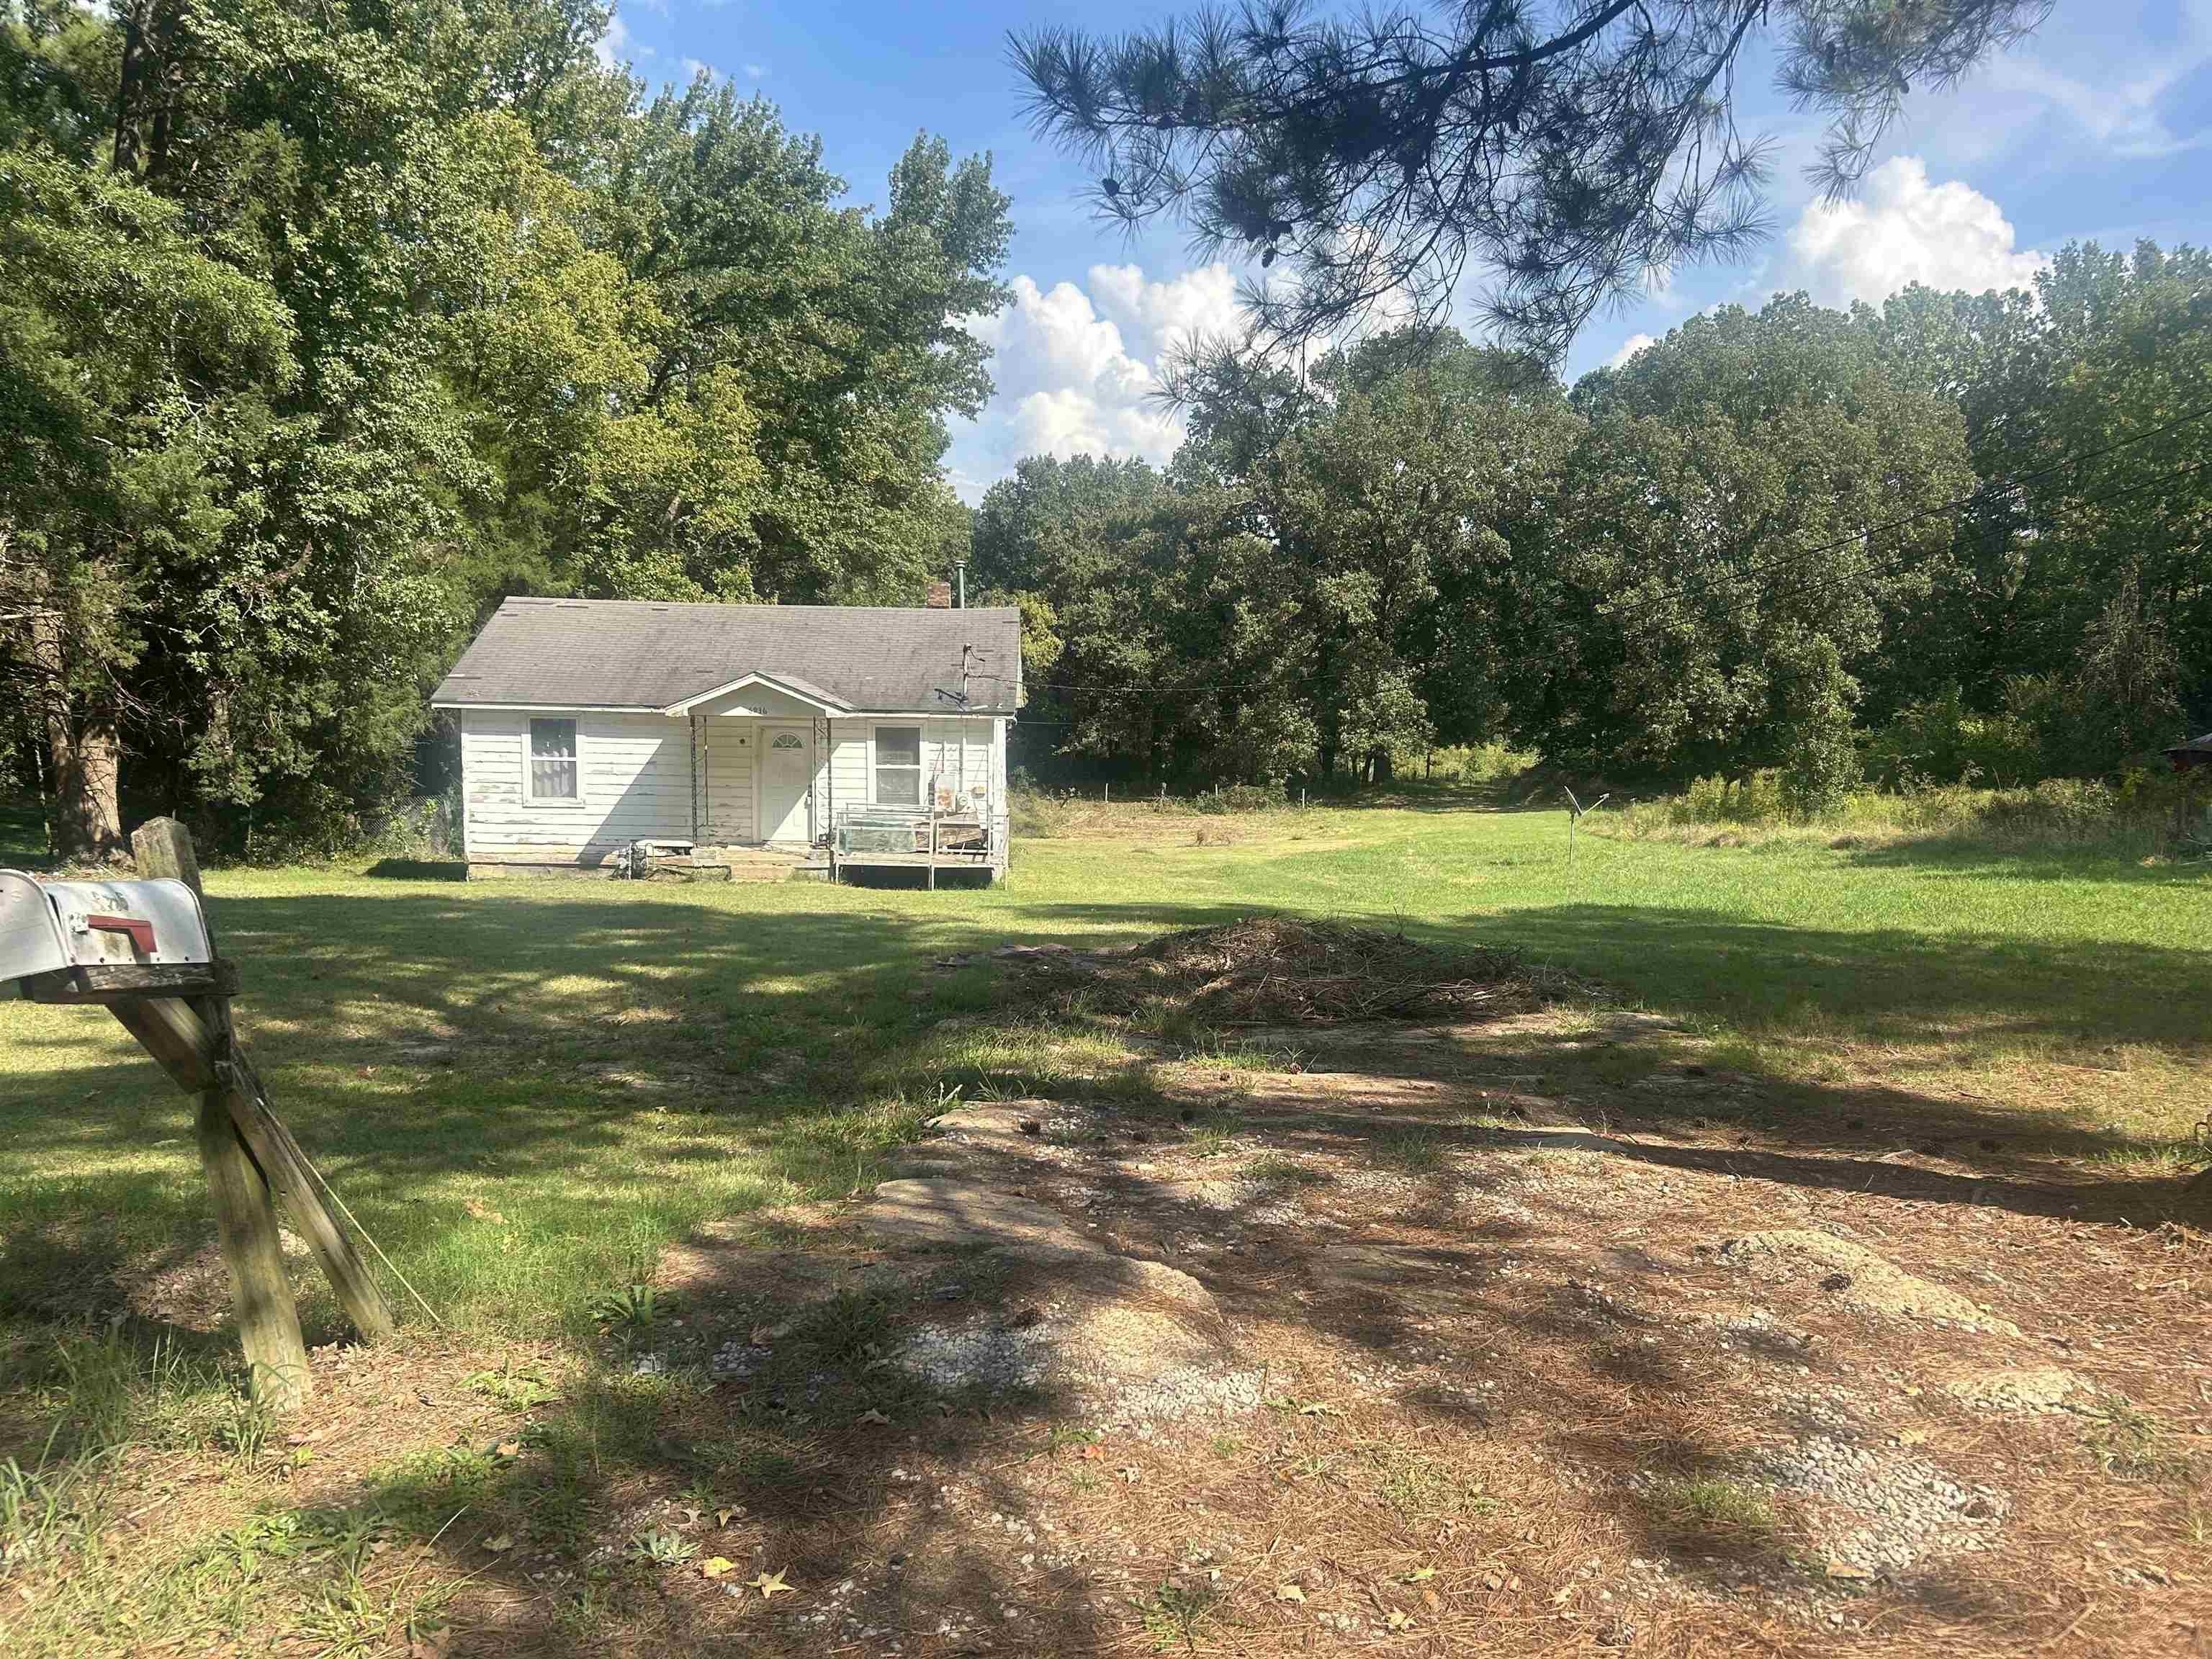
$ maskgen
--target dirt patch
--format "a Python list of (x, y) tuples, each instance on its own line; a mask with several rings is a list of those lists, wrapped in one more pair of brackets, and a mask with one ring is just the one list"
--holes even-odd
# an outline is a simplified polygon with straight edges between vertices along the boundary
[[(1493, 962), (1356, 954), (1393, 936), (1249, 922), (1097, 954), (1023, 945), (993, 952), (1017, 1001), (1196, 1012), (1237, 1028), (1235, 1064), (1209, 1046), (1129, 1036), (1127, 1090), (1096, 1088), (1095, 1047), (1066, 1099), (993, 1100), (946, 1112), (871, 1194), (711, 1227), (659, 1262), (659, 1306), (601, 1324), (602, 1364), (558, 1376), (550, 1356), (361, 1351), (314, 1410), (358, 1412), (291, 1474), (319, 1503), (391, 1505), (407, 1496), (386, 1473), (365, 1498), (349, 1474), (404, 1450), (438, 1478), (368, 1571), (387, 1591), (428, 1559), (452, 1592), (453, 1653), (739, 1652), (779, 1656), (1339, 1652), (1711, 1655), (2126, 1654), (2196, 1650), (2212, 1617), (2200, 1569), (2209, 1246), (2199, 1233), (2086, 1218), (2029, 1163), (1911, 1164), (1873, 1153), (1887, 1139), (1758, 1109), (1772, 1081), (1689, 1063), (1649, 1018), (1543, 1005), (1555, 983)], [(1364, 960), (1397, 987), (1491, 989), (1411, 1032), (1346, 980)]]
[(1748, 1265), (1762, 1277), (1816, 1279), (1821, 1290), (1871, 1311), (1918, 1319), (1948, 1321), (1969, 1330), (1990, 1331), (2018, 1338), (2021, 1331), (2014, 1322), (1984, 1310), (1971, 1298), (1904, 1271), (1866, 1247), (1832, 1234), (1806, 1230), (1752, 1232), (1730, 1241), (1721, 1249), (1723, 1258)]
[(1002, 947), (992, 956), (1020, 969), (1030, 992), (1097, 1012), (1132, 1013), (1149, 1006), (1166, 1009), (1204, 1025), (1228, 1028), (1369, 1021), (1490, 1018), (1525, 1012), (1559, 1000), (1597, 999), (1601, 988), (1509, 950), (1448, 950), (1396, 932), (1282, 917), (1253, 916), (1232, 923), (1170, 933), (1127, 951), (1085, 953), (1035, 946)]
[(877, 1187), (874, 1200), (860, 1215), (859, 1224), (871, 1232), (906, 1243), (967, 1248), (984, 1244), (1038, 1244), (1075, 1252), (1089, 1248), (1081, 1232), (1048, 1206), (1016, 1194), (1001, 1192), (970, 1180), (952, 1176), (889, 1181)]

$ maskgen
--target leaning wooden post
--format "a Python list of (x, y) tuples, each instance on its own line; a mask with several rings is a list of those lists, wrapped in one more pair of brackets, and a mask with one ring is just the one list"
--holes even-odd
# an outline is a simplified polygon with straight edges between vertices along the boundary
[[(314, 1255), (350, 1322), (364, 1340), (374, 1343), (394, 1334), (394, 1317), (380, 1287), (323, 1198), (325, 1189), (289, 1130), (270, 1105), (257, 1072), (236, 1042), (228, 992), (218, 991), (200, 1012), (208, 1052), (218, 1064), (212, 1066), (231, 1124)], [(179, 868), (192, 870), (186, 882), (199, 891), (188, 831), (165, 818), (156, 859), (177, 858)]]
[[(228, 1086), (210, 1064), (198, 1095), (198, 1139), (222, 1250), (231, 1277), (238, 1322), (253, 1394), (282, 1410), (298, 1403), (313, 1391), (305, 1345), (285, 1267), (270, 1185), (233, 1121), (227, 1098)], [(157, 818), (139, 828), (132, 840), (139, 875), (179, 879), (201, 896), (201, 881), (188, 832), (173, 819)], [(192, 1010), (219, 1046), (228, 1030), (228, 999), (212, 995), (191, 999)], [(150, 1017), (152, 1010), (142, 1007), (132, 1012)], [(137, 1020), (124, 1020), (137, 1034)], [(210, 928), (210, 957), (216, 954)]]

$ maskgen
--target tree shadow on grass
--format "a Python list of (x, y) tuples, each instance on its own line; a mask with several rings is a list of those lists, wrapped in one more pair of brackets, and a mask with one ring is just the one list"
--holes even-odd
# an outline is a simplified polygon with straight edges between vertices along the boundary
[[(852, 1103), (877, 1071), (930, 1036), (933, 960), (1018, 930), (1073, 941), (1203, 925), (1248, 914), (1249, 906), (1059, 905), (941, 915), (730, 908), (666, 896), (586, 897), (397, 891), (372, 899), (246, 897), (219, 900), (218, 926), (246, 967), (246, 1035), (309, 1151), (373, 1224), (423, 1201), (413, 1189), (454, 1176), (564, 1182), (574, 1203), (605, 1209), (597, 1167), (634, 1120), (663, 1127), (662, 1157), (690, 1165), (725, 1156), (736, 1137), (789, 1138), (802, 1161), (825, 1103)], [(1015, 1511), (1025, 1498), (1007, 1480), (1009, 1433), (1042, 1455), (1042, 1422), (1066, 1408), (1050, 1398), (1028, 1401), (1029, 1418), (930, 1422), (867, 1364), (848, 1364), (806, 1345), (737, 1391), (623, 1377), (589, 1379), (558, 1421), (544, 1415), (525, 1454), (424, 1490), (419, 1534), (452, 1577), (473, 1575), (496, 1589), (474, 1629), (491, 1640), (562, 1656), (595, 1650), (590, 1623), (573, 1619), (592, 1585), (580, 1562), (487, 1555), (483, 1542), (501, 1524), (641, 1515), (702, 1482), (775, 1522), (775, 1553), (740, 1559), (739, 1582), (779, 1566), (818, 1598), (849, 1577), (864, 1583), (871, 1626), (927, 1637), (957, 1606), (988, 1614), (1009, 1591), (1002, 1556), (956, 1545), (927, 1583), (908, 1588), (895, 1559), (942, 1543), (948, 1522), (893, 1472), (923, 1449), (972, 1489), (971, 1508)], [(2176, 1010), (2204, 1006), (2208, 969), (2199, 952), (1785, 928), (1693, 911), (1595, 905), (1515, 912), (1421, 931), (1448, 942), (1511, 944), (1624, 987), (1649, 1007), (1775, 1024), (1822, 1011), (1887, 1041), (1994, 1038), (2152, 1042), (2197, 1055), (2207, 1041)], [(1981, 1137), (2014, 1134), (2018, 1115), (1917, 1092), (1753, 1080), (1759, 1144), (1689, 1144), (1614, 1133), (1565, 1136), (1457, 1121), (1483, 1092), (1467, 1054), (1370, 1044), (1329, 1058), (1384, 1085), (1429, 1082), (1447, 1057), (1469, 1086), (1442, 1112), (1433, 1092), (1419, 1107), (1316, 1100), (1297, 1105), (1273, 1139), (1291, 1152), (1416, 1127), (1450, 1158), (1478, 1151), (1577, 1153), (1800, 1193), (1854, 1194), (1900, 1205), (2145, 1221), (2136, 1182), (2103, 1182), (2070, 1192), (1977, 1152)], [(1523, 1333), (1579, 1370), (1531, 1368), (1515, 1383), (1529, 1411), (1577, 1411), (1563, 1444), (1615, 1482), (1651, 1466), (1695, 1480), (1738, 1464), (1753, 1413), (1692, 1366), (1641, 1352), (1646, 1321), (1604, 1314), (1563, 1278), (1523, 1288), (1495, 1268), (1544, 1252), (1542, 1202), (1516, 1237), (1468, 1236), (1422, 1258), (1423, 1271), (1463, 1277), (1455, 1316)], [(1387, 1358), (1421, 1340), (1437, 1310), (1314, 1280), (1301, 1302), (1285, 1295), (1319, 1272), (1325, 1237), (1275, 1236), (1268, 1251), (1206, 1273), (1234, 1316), (1301, 1322), (1310, 1334)], [(675, 1576), (617, 1562), (599, 1586), (673, 1650), (802, 1650), (805, 1631), (732, 1601), (694, 1571)], [(1024, 1620), (997, 1639), (1020, 1651), (1101, 1651), (1125, 1638), (1112, 1595), (1077, 1575), (1042, 1576), (1022, 1584)], [(84, 1080), (72, 1067), (31, 1073), (29, 1110), (5, 1114), (10, 1146), (92, 1161), (143, 1144), (143, 1126), (100, 1113), (51, 1109)], [(1577, 1037), (1534, 1030), (1504, 1036), (1479, 1053), (1498, 1079), (1559, 1074), (1588, 1086)], [(1850, 1118), (1880, 1108), (1964, 1148), (1960, 1167), (1932, 1170), (1887, 1162)], [(1152, 1133), (1175, 1116), (1143, 1080), (1096, 1093)], [(417, 1249), (489, 1224), (442, 1192)], [(1442, 1424), (1484, 1419), (1456, 1393), (1407, 1407)], [(122, 1212), (129, 1194), (72, 1178), (62, 1184), (90, 1205)], [(879, 1437), (857, 1423), (879, 1398), (902, 1432)], [(2082, 1127), (2073, 1151), (2123, 1146), (2125, 1138)], [(1655, 1514), (1649, 1536), (1674, 1548), (1680, 1521)], [(1407, 1212), (1434, 1223), (1437, 1194), (1423, 1191)], [(391, 1492), (365, 1490), (352, 1501), (380, 1509)], [(456, 1507), (474, 1518), (437, 1535)]]
[(41, 804), (34, 798), (0, 793), (0, 866), (37, 870), (44, 866), (49, 859), (48, 834)]
[(1929, 834), (1873, 846), (1851, 846), (1846, 836), (1830, 844), (1852, 866), (1871, 869), (1906, 869), (1965, 878), (1995, 876), (2008, 878), (2169, 889), (2176, 903), (2202, 903), (2212, 892), (2212, 866), (2149, 859), (2150, 841), (2140, 850), (2121, 851), (2094, 846), (2071, 848), (2030, 840)]
[[(1580, 903), (1518, 908), (1462, 921), (1407, 923), (1401, 914), (1340, 909), (1329, 921), (1396, 928), (1444, 945), (1520, 948), (1540, 962), (1586, 974), (1626, 994), (1632, 1005), (1666, 1015), (1722, 1018), (1756, 1026), (1787, 1027), (1810, 1016), (1872, 1041), (2047, 1040), (2098, 1047), (2136, 1042), (2190, 1055), (2212, 1054), (2212, 1026), (2194, 1013), (2212, 1002), (2212, 951), (2102, 940), (2051, 940), (2000, 935), (1929, 934), (1893, 927), (1844, 931), (1746, 921), (1717, 911), (1647, 906)], [(1162, 930), (1222, 924), (1271, 907), (1161, 905), (1052, 905), (1036, 909), (1044, 937), (1070, 937), (1085, 924)]]

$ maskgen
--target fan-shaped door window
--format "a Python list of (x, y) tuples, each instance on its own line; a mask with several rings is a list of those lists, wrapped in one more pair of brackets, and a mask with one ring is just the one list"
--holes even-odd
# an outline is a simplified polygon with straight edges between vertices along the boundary
[(806, 842), (813, 832), (808, 799), (812, 783), (812, 757), (809, 733), (803, 729), (768, 727), (762, 730), (757, 801), (759, 839), (774, 842)]

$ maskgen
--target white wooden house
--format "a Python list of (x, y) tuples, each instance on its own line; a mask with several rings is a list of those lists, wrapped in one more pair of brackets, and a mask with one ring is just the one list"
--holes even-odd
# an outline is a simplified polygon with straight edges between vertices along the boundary
[(1020, 702), (1019, 612), (1007, 608), (793, 606), (511, 599), (502, 604), (432, 696), (459, 728), (465, 854), (472, 875), (601, 866), (640, 842), (677, 843), (705, 860), (741, 866), (775, 859), (805, 866), (913, 864), (1006, 869), (1006, 730)]

